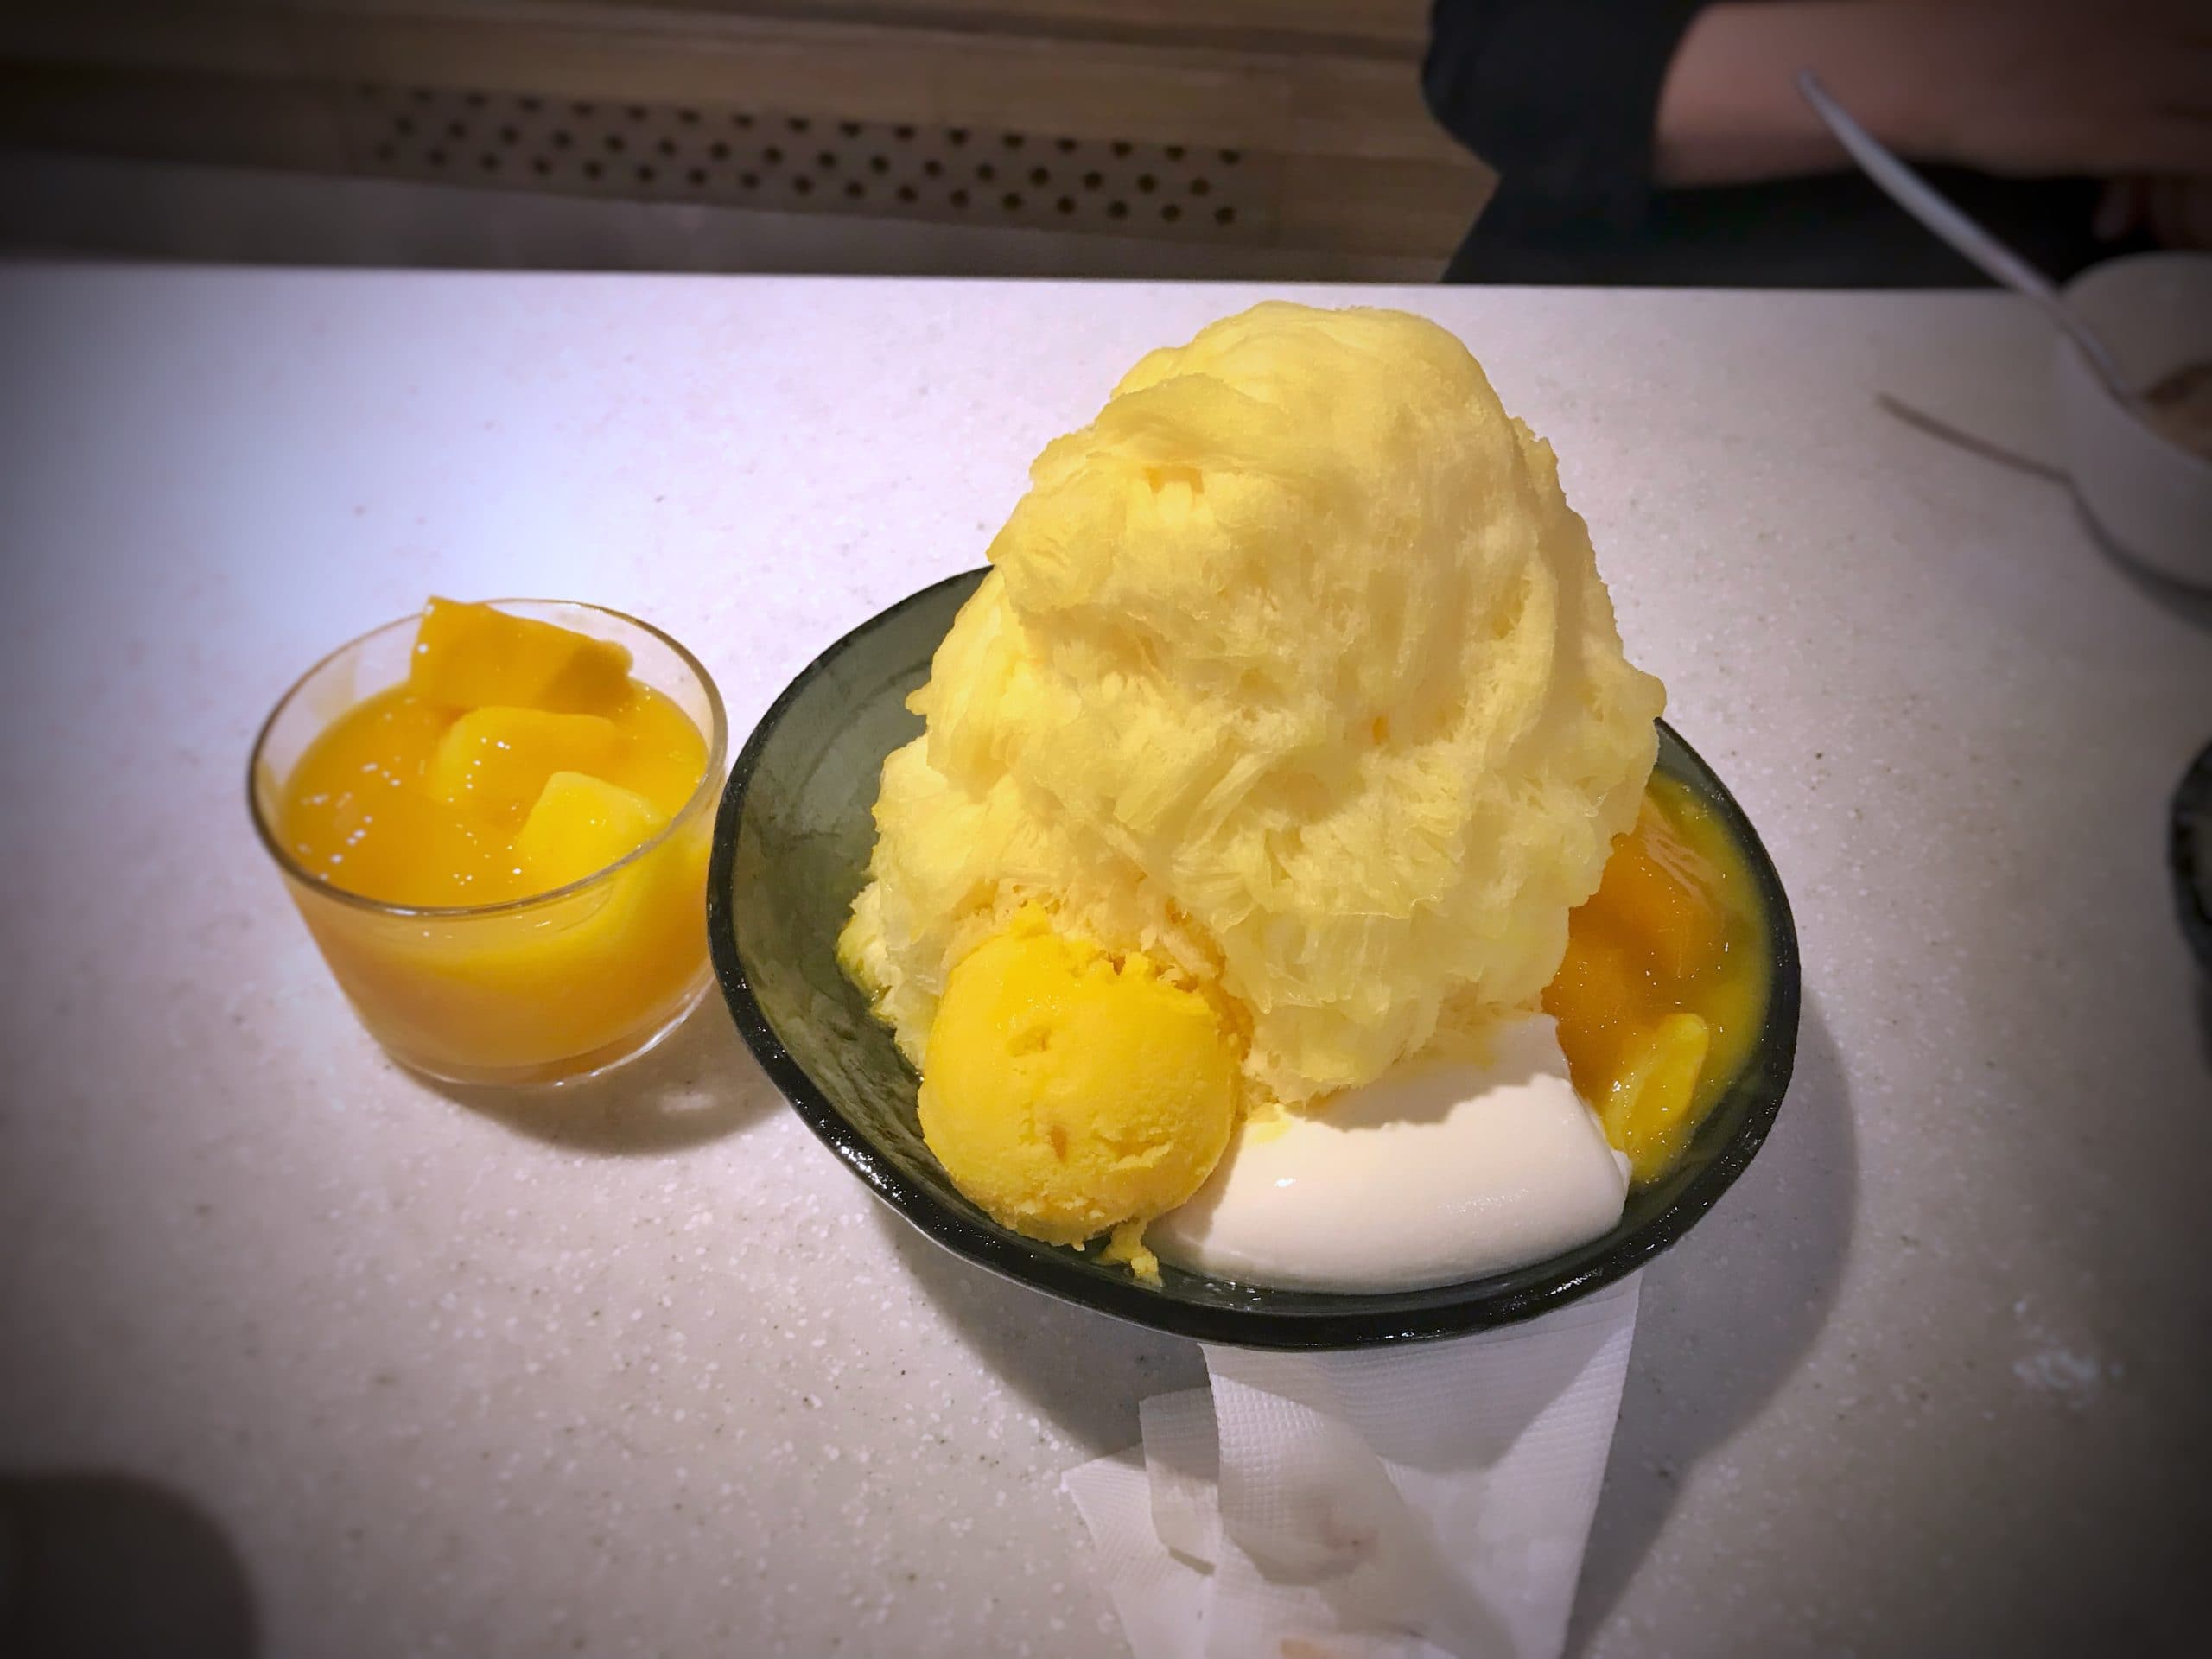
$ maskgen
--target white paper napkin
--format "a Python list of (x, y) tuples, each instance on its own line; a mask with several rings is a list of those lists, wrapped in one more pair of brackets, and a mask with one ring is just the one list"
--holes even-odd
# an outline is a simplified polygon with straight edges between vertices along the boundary
[(1154, 1529), (1162, 1545), (1202, 1566), (1211, 1566), (1219, 1560), (1221, 1533), (1217, 1491), (1219, 1469), (1219, 1441), (1212, 1395), (1209, 1389), (1193, 1389), (1151, 1397), (1140, 1402), (1141, 1443)]
[(1070, 1472), (1065, 1483), (1090, 1528), (1135, 1659), (1557, 1659), (1617, 1416), (1634, 1323), (1638, 1284), (1634, 1278), (1541, 1319), (1467, 1338), (1348, 1353), (1295, 1354), (1208, 1347), (1211, 1386), (1141, 1402), (1141, 1446)]

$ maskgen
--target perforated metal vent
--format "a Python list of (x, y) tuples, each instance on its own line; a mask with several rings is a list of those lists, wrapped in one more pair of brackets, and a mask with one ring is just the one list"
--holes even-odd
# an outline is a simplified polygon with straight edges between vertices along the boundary
[(965, 128), (916, 126), (701, 107), (560, 100), (505, 93), (366, 86), (358, 89), (365, 162), (394, 176), (648, 200), (707, 201), (779, 211), (817, 211), (1209, 240), (1251, 240), (1265, 231), (1269, 196), (1262, 163), (1241, 152)]

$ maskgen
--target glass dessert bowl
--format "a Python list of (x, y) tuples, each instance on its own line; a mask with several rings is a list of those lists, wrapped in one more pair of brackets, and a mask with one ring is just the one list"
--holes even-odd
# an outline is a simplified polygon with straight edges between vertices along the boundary
[[(425, 747), (451, 735), (477, 739), (467, 761), (470, 783), (488, 787), (518, 763), (531, 798), (569, 792), (560, 843), (544, 845), (546, 877), (510, 884), (483, 902), (449, 902), (454, 872), (435, 868), (440, 849), (386, 844), (387, 861), (422, 865), (426, 886), (397, 900), (341, 886), (348, 836), (342, 820), (302, 821), (302, 791), (311, 767), (331, 768), (331, 742), (410, 687), (423, 616), (404, 616), (341, 646), (306, 673), (276, 706), (254, 744), (246, 785), (251, 819), (316, 944), (365, 1028), (402, 1065), (440, 1080), (483, 1086), (560, 1083), (606, 1070), (646, 1051), (678, 1024), (706, 990), (709, 969), (699, 919), (715, 798), (721, 779), (728, 727), (718, 690), (696, 658), (658, 628), (614, 611), (567, 601), (501, 600), (488, 607), (500, 615), (551, 625), (602, 653), (619, 681), (680, 734), (696, 780), (664, 785), (663, 811), (612, 785), (596, 800), (574, 753), (529, 758), (516, 724), (540, 741), (600, 724), (593, 716), (494, 707), (437, 714), (420, 738)], [(643, 810), (634, 823), (618, 822), (626, 802)]]
[(709, 943), (724, 996), (745, 1039), (810, 1127), (881, 1198), (932, 1239), (991, 1270), (1098, 1312), (1190, 1338), (1254, 1347), (1341, 1348), (1448, 1336), (1534, 1317), (1626, 1275), (1684, 1234), (1732, 1182), (1763, 1142), (1787, 1088), (1796, 1047), (1800, 988), (1794, 928), (1779, 880), (1755, 832), (1718, 778), (1662, 723), (1657, 772), (1716, 821), (1749, 873), (1769, 958), (1764, 1014), (1681, 1154), (1661, 1177), (1631, 1190), (1618, 1224), (1599, 1237), (1524, 1268), (1419, 1290), (1328, 1292), (1262, 1287), (1166, 1267), (1158, 1287), (1138, 1284), (1097, 1250), (1078, 1255), (1003, 1228), (958, 1191), (924, 1142), (917, 1114), (917, 1077), (837, 962), (837, 938), (866, 877), (875, 829), (871, 815), (885, 757), (921, 729), (905, 700), (929, 676), (932, 654), (984, 573), (976, 570), (940, 583), (893, 607), (835, 645), (795, 680), (766, 715), (733, 768), (716, 821), (707, 893)]

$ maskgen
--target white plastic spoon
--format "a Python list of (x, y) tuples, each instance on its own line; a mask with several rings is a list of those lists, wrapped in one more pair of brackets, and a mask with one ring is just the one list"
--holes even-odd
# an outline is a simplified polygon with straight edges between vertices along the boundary
[(2054, 283), (1930, 186), (1921, 175), (1868, 132), (1835, 101), (1809, 69), (1797, 75), (1798, 90), (1859, 167), (1886, 194), (1949, 246), (1996, 281), (2031, 300), (2075, 342), (2100, 379), (2125, 408), (2139, 409), (2140, 400), (2101, 339), (2061, 297)]

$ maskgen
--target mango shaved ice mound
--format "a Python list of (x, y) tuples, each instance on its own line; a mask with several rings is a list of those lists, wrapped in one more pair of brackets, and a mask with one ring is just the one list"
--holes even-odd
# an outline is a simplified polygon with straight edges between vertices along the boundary
[[(1020, 925), (1147, 965), (1154, 987), (1186, 993), (1212, 1012), (1235, 1061), (1243, 1110), (1300, 1109), (1370, 1081), (1438, 1039), (1534, 1006), (1562, 961), (1569, 912), (1595, 892), (1614, 839), (1631, 828), (1654, 759), (1662, 688), (1626, 661), (1585, 525), (1563, 497), (1551, 448), (1505, 411), (1475, 360), (1454, 336), (1418, 316), (1268, 302), (1141, 360), (1090, 425), (1047, 446), (989, 556), (993, 568), (936, 653), (930, 681), (909, 701), (926, 730), (884, 765), (869, 880), (841, 942), (841, 957), (942, 1107), (954, 1093), (936, 1035), (964, 963)], [(946, 1170), (1002, 1224), (1041, 1238), (1105, 1230), (1154, 1211), (1157, 1191), (1037, 1205), (976, 1178), (947, 1142)]]

